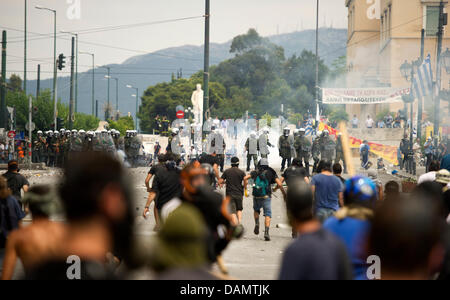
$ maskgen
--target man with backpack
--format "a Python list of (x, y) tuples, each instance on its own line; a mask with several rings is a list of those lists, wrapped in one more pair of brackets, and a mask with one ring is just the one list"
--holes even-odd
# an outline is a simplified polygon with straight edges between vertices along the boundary
[(281, 181), (278, 177), (276, 173), (273, 169), (269, 167), (267, 159), (262, 159), (259, 163), (257, 171), (253, 171), (250, 175), (254, 183), (253, 186), (253, 203), (255, 223), (254, 234), (259, 235), (260, 224), (259, 219), (261, 210), (262, 208), (264, 213), (265, 219), (265, 230), (264, 237), (265, 241), (270, 241), (269, 229), (272, 215), (271, 210), (271, 200), (272, 192), (271, 185), (276, 184), (281, 191), (285, 200), (286, 194)]

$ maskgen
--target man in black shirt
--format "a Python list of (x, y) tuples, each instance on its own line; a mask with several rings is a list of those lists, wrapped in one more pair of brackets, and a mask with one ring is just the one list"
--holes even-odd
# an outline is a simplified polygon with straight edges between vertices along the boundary
[(223, 173), (219, 183), (222, 186), (225, 182), (226, 186), (226, 194), (230, 199), (230, 203), (231, 213), (233, 220), (233, 224), (236, 225), (241, 224), (243, 207), (243, 203), (244, 189), (246, 190), (248, 181), (251, 177), (250, 175), (246, 175), (243, 171), (239, 169), (239, 160), (236, 156), (231, 159), (231, 165), (232, 167), (228, 169)]
[(285, 171), (282, 176), (281, 180), (282, 184), (284, 182), (286, 182), (288, 188), (293, 180), (299, 179), (304, 181), (309, 184), (309, 179), (307, 175), (307, 172), (305, 168), (303, 168), (301, 159), (297, 158), (296, 158), (292, 161), (292, 165), (287, 169)]
[(298, 233), (299, 237), (286, 249), (283, 258), (279, 278), (281, 280), (350, 280), (352, 277), (351, 265), (345, 247), (340, 240), (331, 233), (321, 228), (320, 222), (313, 217), (313, 195), (310, 186), (301, 180), (293, 183), (288, 190), (286, 203), (288, 216), (292, 226)]
[(29, 183), (27, 179), (19, 173), (20, 169), (19, 168), (18, 162), (15, 160), (13, 160), (8, 163), (8, 171), (2, 175), (7, 179), (8, 184), (8, 188), (11, 190), (12, 194), (19, 202), (21, 205), (21, 191), (27, 192), (29, 188)]
[(286, 193), (284, 189), (281, 181), (276, 173), (276, 171), (269, 167), (267, 159), (261, 159), (258, 165), (258, 170), (250, 173), (251, 177), (254, 183), (253, 190), (253, 204), (255, 223), (254, 234), (259, 236), (259, 229), (260, 225), (259, 220), (261, 209), (263, 209), (265, 218), (265, 232), (264, 237), (266, 241), (270, 241), (269, 229), (272, 215), (271, 208), (272, 185), (276, 184), (281, 191), (285, 199)]
[[(162, 207), (171, 200), (176, 197), (180, 197), (182, 192), (182, 186), (180, 180), (180, 171), (173, 160), (167, 160), (163, 166), (158, 167), (154, 177), (153, 184), (151, 190), (157, 195), (155, 203), (155, 206), (159, 215), (160, 215)], [(150, 205), (153, 199), (149, 197), (144, 211), (148, 211)]]
[(217, 183), (220, 179), (219, 172), (220, 160), (216, 153), (214, 152), (211, 154), (202, 154), (199, 160), (199, 163), (203, 165), (204, 164), (210, 165), (212, 169), (211, 179), (211, 183), (215, 188), (216, 181), (217, 179)]

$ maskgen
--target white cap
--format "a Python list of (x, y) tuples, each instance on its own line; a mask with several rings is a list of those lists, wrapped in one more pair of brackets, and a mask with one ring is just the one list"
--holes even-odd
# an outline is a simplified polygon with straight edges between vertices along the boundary
[(299, 132), (306, 132), (305, 128), (301, 128), (300, 127)]

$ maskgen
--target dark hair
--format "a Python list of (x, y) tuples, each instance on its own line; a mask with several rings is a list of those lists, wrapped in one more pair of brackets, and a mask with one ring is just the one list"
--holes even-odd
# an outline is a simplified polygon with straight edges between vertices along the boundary
[(373, 220), (368, 240), (368, 255), (376, 255), (380, 257), (383, 265), (383, 270), (396, 273), (408, 273), (420, 270), (425, 270), (432, 249), (441, 242), (441, 238), (445, 229), (445, 223), (439, 216), (434, 205), (431, 205), (429, 199), (421, 196), (417, 197), (400, 197), (395, 201), (385, 201), (378, 209)]
[(126, 176), (123, 168), (120, 162), (108, 155), (97, 152), (90, 152), (89, 154), (77, 156), (76, 158), (69, 161), (64, 170), (65, 176), (59, 191), (62, 203), (64, 205), (66, 216), (69, 221), (86, 219), (94, 216), (99, 213), (98, 201), (104, 188), (112, 184), (117, 185), (128, 199), (126, 200), (131, 200), (131, 193), (129, 189), (129, 185), (125, 183)]
[(292, 161), (292, 165), (298, 167), (303, 167), (302, 160), (299, 158), (294, 158)]
[(332, 168), (333, 169), (333, 173), (336, 174), (341, 174), (342, 172), (342, 167), (339, 163), (335, 163)]
[(292, 223), (294, 221), (299, 222), (303, 222), (311, 220), (313, 217), (313, 196), (311, 188), (302, 180), (296, 179), (297, 182), (293, 182), (288, 189), (287, 194), (286, 201), (287, 213), (289, 218)]
[[(46, 211), (42, 210), (42, 205), (39, 203), (30, 202), (28, 206), (32, 216), (35, 218), (37, 217), (46, 218), (50, 217)], [(28, 193), (31, 193), (40, 196), (44, 196), (49, 194), (51, 190), (49, 186), (43, 185), (32, 186), (28, 191)]]
[(429, 168), (429, 172), (434, 171), (436, 172), (440, 170), (440, 162), (435, 160), (431, 162)]
[(17, 171), (19, 169), (18, 162), (17, 160), (12, 160), (8, 162), (8, 171)]
[(332, 172), (332, 165), (331, 161), (325, 160), (321, 160), (318, 165), (318, 173), (321, 173), (323, 171), (327, 171)]
[(434, 205), (445, 221), (448, 215), (444, 206), (444, 195), (442, 189), (442, 185), (436, 182), (423, 182), (414, 189), (413, 194), (417, 196), (420, 196), (427, 199), (430, 203), (430, 205)]
[(385, 184), (385, 190), (384, 188), (385, 196), (385, 200), (391, 200), (391, 197), (397, 197), (400, 193), (400, 185), (395, 181), (390, 181)]

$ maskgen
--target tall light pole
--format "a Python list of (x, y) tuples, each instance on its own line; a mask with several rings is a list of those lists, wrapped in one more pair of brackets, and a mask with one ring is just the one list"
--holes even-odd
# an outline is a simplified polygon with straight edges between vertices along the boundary
[(315, 116), (319, 116), (320, 111), (319, 100), (319, 0), (316, 0), (317, 4), (316, 13), (316, 47), (315, 51), (316, 59), (316, 66), (315, 83), (315, 87), (316, 107), (317, 111)]
[(23, 88), (26, 96), (27, 93), (27, 1), (29, 0), (24, 0), (24, 76)]
[(135, 95), (131, 95), (136, 97), (136, 107), (135, 124), (135, 129), (138, 130), (138, 110), (139, 94), (139, 89), (135, 87), (134, 87), (131, 85), (127, 85), (127, 88), (134, 89), (135, 89), (136, 93)]
[(116, 81), (116, 114), (119, 110), (119, 87), (118, 89), (119, 85), (119, 80), (120, 79), (109, 76), (105, 76), (105, 78), (110, 79), (112, 79)]
[[(107, 66), (100, 66), (100, 68), (103, 68), (108, 70), (107, 76), (108, 81), (107, 86), (107, 106), (109, 109), (110, 105), (110, 70), (111, 68)], [(106, 120), (104, 121), (108, 121), (109, 117), (110, 119), (109, 112), (107, 109), (106, 116)]]
[(62, 30), (59, 32), (69, 34), (75, 36), (76, 41), (75, 58), (75, 101), (75, 113), (79, 112), (78, 111), (78, 57), (79, 53), (78, 46), (79, 37), (78, 33), (75, 33), (67, 31)]
[(79, 52), (79, 54), (90, 55), (91, 55), (92, 59), (92, 115), (95, 116), (96, 116), (95, 111), (95, 54), (87, 52)]
[[(207, 115), (202, 120), (209, 118), (209, 69), (210, 35), (210, 0), (205, 0), (205, 30), (204, 53), (204, 74), (203, 78), (204, 92), (204, 109)], [(202, 126), (203, 129), (203, 123)]]
[(54, 125), (56, 131), (57, 123), (57, 97), (56, 93), (57, 81), (57, 75), (56, 54), (56, 17), (57, 15), (56, 10), (49, 8), (39, 6), (35, 6), (36, 9), (42, 10), (46, 10), (52, 12), (54, 16), (54, 60), (53, 89), (54, 112)]

